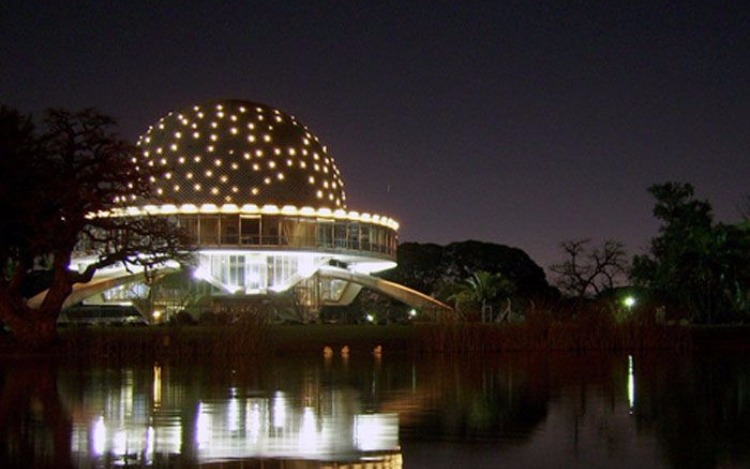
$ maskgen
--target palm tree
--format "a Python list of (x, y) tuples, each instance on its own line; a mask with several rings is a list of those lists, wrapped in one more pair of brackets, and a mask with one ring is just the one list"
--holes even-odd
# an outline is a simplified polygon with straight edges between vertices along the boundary
[[(457, 285), (457, 289), (448, 299), (455, 301), (457, 311), (461, 304), (472, 304), (480, 307), (482, 323), (492, 318), (492, 303), (499, 299), (509, 296), (515, 288), (513, 282), (500, 273), (492, 273), (485, 271), (477, 271), (463, 282)], [(488, 312), (490, 317), (485, 317)]]

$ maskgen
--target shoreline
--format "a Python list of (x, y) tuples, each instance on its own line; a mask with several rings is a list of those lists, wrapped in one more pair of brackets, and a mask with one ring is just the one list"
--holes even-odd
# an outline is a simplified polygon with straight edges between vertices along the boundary
[(326, 348), (330, 354), (340, 355), (345, 346), (351, 355), (379, 354), (458, 354), (528, 352), (594, 352), (672, 350), (683, 351), (724, 350), (750, 350), (750, 326), (728, 326), (630, 325), (606, 328), (596, 328), (565, 324), (494, 324), (459, 323), (453, 324), (381, 325), (274, 325), (190, 326), (61, 328), (59, 342), (48, 352), (30, 352), (18, 348), (10, 335), (0, 336), (0, 360), (20, 360), (38, 357), (51, 357), (97, 361), (158, 360), (173, 359), (182, 360), (223, 359), (252, 356), (323, 355)]

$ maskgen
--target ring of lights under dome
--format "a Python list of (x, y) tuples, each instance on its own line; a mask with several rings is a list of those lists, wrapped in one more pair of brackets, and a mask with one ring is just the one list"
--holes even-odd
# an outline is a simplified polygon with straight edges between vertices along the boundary
[(161, 176), (152, 178), (152, 183), (160, 204), (201, 206), (208, 204), (223, 206), (227, 204), (264, 206), (268, 205), (340, 209), (346, 209), (346, 200), (341, 175), (332, 158), (316, 136), (292, 116), (266, 105), (240, 100), (224, 100), (170, 113), (149, 129), (138, 141), (143, 157), (135, 164), (161, 167), (165, 170)]

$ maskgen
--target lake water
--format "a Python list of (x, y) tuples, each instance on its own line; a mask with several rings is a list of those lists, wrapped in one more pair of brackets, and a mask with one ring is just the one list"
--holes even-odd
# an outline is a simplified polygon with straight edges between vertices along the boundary
[(389, 355), (387, 350), (380, 356), (371, 355), (290, 357), (220, 363), (173, 365), (166, 363), (113, 367), (87, 367), (32, 361), (0, 363), (0, 467), (56, 467), (357, 468), (621, 468), (750, 467), (750, 354), (745, 352), (554, 355), (525, 354), (465, 357)]

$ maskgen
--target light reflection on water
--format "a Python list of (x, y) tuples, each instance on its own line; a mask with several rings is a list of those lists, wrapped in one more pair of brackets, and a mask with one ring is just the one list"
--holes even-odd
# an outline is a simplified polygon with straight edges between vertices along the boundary
[(526, 467), (746, 467), (750, 465), (750, 355), (625, 355), (513, 355), (459, 358), (442, 356), (413, 358), (406, 356), (331, 358), (286, 358), (254, 363), (173, 365), (169, 363), (102, 368), (45, 363), (0, 363), (0, 467), (212, 467), (236, 462), (244, 467), (367, 467), (371, 468)]

